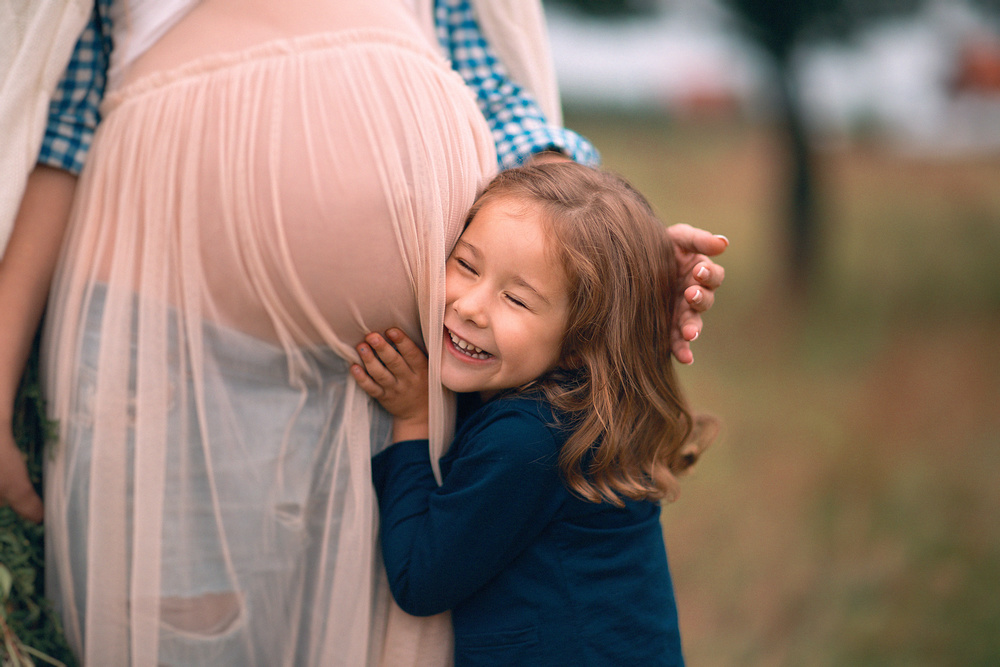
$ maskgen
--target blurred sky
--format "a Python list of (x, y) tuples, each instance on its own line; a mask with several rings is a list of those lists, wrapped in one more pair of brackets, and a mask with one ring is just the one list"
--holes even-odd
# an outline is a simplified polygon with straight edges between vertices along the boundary
[[(1000, 20), (977, 12), (964, 0), (928, 0), (919, 15), (871, 24), (848, 41), (804, 44), (797, 53), (795, 74), (816, 139), (834, 142), (859, 132), (873, 133), (908, 151), (938, 153), (1000, 152)], [(555, 61), (565, 105), (578, 107), (655, 109), (676, 115), (736, 113), (752, 117), (767, 116), (774, 72), (766, 56), (744, 34), (718, 0), (661, 0), (661, 10), (653, 16), (619, 19), (585, 17), (554, 4), (546, 5)], [(979, 80), (957, 93), (952, 83), (971, 67)], [(967, 56), (975, 51), (975, 63)]]

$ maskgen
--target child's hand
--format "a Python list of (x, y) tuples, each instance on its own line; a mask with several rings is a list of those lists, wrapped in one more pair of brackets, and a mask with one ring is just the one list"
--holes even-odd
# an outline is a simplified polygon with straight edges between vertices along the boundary
[(393, 328), (385, 332), (396, 348), (377, 333), (371, 333), (356, 347), (364, 366), (356, 364), (351, 366), (351, 372), (360, 387), (379, 402), (384, 408), (394, 416), (393, 442), (428, 438), (428, 363), (425, 354), (401, 330)]

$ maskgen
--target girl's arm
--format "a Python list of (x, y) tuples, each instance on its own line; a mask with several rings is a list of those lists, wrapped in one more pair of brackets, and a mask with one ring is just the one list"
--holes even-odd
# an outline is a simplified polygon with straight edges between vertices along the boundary
[(450, 609), (476, 592), (509, 565), (549, 524), (565, 498), (557, 462), (557, 445), (541, 417), (513, 407), (495, 405), (462, 446), (461, 454), (453, 460), (441, 486), (437, 485), (430, 463), (426, 423), (426, 357), (399, 329), (387, 332), (396, 349), (376, 334), (370, 334), (359, 348), (364, 366), (351, 366), (358, 383), (394, 415), (393, 445), (372, 460), (373, 479), (379, 499), (383, 558), (393, 596), (404, 611), (416, 615), (432, 615)]
[(491, 416), (462, 442), (451, 445), (462, 449), (450, 462), (441, 487), (436, 484), (430, 463), (427, 440), (396, 443), (373, 459), (373, 480), (379, 500), (381, 545), (391, 591), (402, 610), (414, 615), (432, 615), (455, 607), (495, 579), (550, 525), (565, 499), (556, 456), (556, 446), (546, 426), (537, 418), (511, 407), (491, 406)]
[(77, 178), (68, 172), (39, 165), (30, 175), (9, 243), (0, 263), (0, 347), (0, 504), (9, 504), (19, 515), (34, 521), (41, 521), (43, 514), (42, 503), (29, 481), (24, 461), (12, 435), (13, 404), (21, 376), (42, 314), (61, 245)]

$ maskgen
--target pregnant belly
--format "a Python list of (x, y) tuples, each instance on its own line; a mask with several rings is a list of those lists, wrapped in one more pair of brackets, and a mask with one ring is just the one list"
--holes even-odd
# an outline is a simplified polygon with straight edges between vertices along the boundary
[[(452, 243), (458, 232), (458, 223), (413, 200), (412, 192), (404, 187), (399, 193), (385, 192), (371, 157), (363, 162), (341, 154), (342, 163), (331, 156), (289, 151), (287, 164), (250, 181), (270, 187), (246, 187), (247, 206), (241, 212), (220, 198), (226, 209), (202, 216), (207, 223), (202, 230), (202, 263), (205, 268), (205, 291), (211, 318), (264, 339), (290, 339), (296, 342), (338, 340), (349, 346), (358, 343), (367, 332), (397, 325), (420, 340), (417, 286), (422, 240), (440, 233)], [(408, 249), (404, 236), (418, 241)]]
[[(465, 211), (494, 161), (487, 126), (461, 82), (430, 45), (431, 25), (421, 25), (407, 3), (396, 0), (289, 0), (285, 3), (201, 0), (151, 47), (122, 68), (122, 87), (111, 96), (117, 123), (145, 133), (142, 159), (126, 168), (142, 192), (170, 200), (184, 203), (164, 211), (162, 221), (150, 216), (148, 202), (140, 214), (102, 215), (105, 229), (116, 224), (173, 227), (179, 243), (176, 268), (187, 299), (199, 292), (201, 316), (268, 340), (356, 344), (367, 331), (399, 326), (419, 338), (419, 301), (435, 269), (426, 263), (434, 246), (451, 246), (459, 233)], [(108, 275), (122, 258), (122, 244), (97, 250), (100, 274)], [(136, 146), (118, 144), (105, 150), (136, 153)], [(166, 159), (147, 159), (146, 151)]]
[(169, 161), (163, 166), (156, 159), (136, 165), (145, 173), (140, 189), (155, 191), (163, 181), (176, 206), (139, 216), (143, 224), (177, 229), (179, 273), (187, 295), (200, 294), (202, 316), (261, 338), (295, 344), (319, 342), (343, 351), (354, 347), (366, 332), (398, 325), (419, 341), (421, 315), (435, 289), (442, 288), (444, 257), (456, 239), (479, 186), (492, 171), (495, 158), (487, 126), (460, 80), (424, 47), (382, 30), (307, 36), (254, 47), (236, 58), (210, 59), (152, 91), (141, 90), (134, 104), (127, 99), (111, 112), (111, 121), (141, 127), (145, 122), (128, 116), (138, 108), (152, 108), (165, 134), (139, 137)]
[(167, 299), (201, 317), (267, 340), (290, 344), (323, 343), (348, 356), (366, 332), (399, 325), (417, 340), (432, 296), (443, 290), (443, 263), (478, 189), (495, 169), (495, 154), (487, 125), (460, 79), (425, 45), (394, 32), (375, 29), (310, 35), (258, 45), (242, 52), (207, 57), (134, 83), (112, 96), (91, 156), (97, 183), (114, 181), (119, 203), (110, 209), (99, 188), (82, 224), (93, 226), (99, 273), (134, 276), (133, 290), (149, 294), (146, 280), (168, 280)]

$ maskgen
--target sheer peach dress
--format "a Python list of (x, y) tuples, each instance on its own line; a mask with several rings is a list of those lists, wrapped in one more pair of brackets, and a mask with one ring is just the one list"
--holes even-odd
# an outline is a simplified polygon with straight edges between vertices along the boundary
[[(46, 343), (47, 383), (61, 438), (46, 475), (49, 594), (57, 601), (69, 639), (88, 665), (439, 665), (449, 661), (448, 618), (412, 619), (393, 606), (383, 582), (377, 547), (377, 512), (370, 479), (370, 455), (388, 442), (389, 418), (345, 372), (364, 333), (396, 325), (428, 343), (432, 388), (437, 388), (443, 305), (444, 261), (478, 189), (495, 169), (494, 144), (470, 93), (434, 47), (429, 19), (403, 0), (205, 0), (181, 18), (125, 70), (104, 103), (104, 117), (84, 171), (51, 301)], [(432, 389), (432, 440), (440, 450), (449, 433), (448, 400)], [(141, 19), (137, 1), (119, 20)]]

